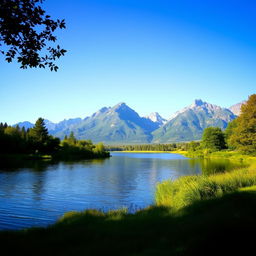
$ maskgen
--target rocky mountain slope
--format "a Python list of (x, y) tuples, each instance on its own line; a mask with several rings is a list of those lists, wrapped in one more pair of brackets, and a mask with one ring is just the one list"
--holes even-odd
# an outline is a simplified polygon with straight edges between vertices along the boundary
[(230, 121), (231, 121), (237, 117), (228, 109), (222, 108), (218, 106), (210, 104), (201, 100), (195, 100), (194, 103), (178, 112), (174, 114), (170, 120), (160, 128), (153, 132), (153, 143), (167, 143), (181, 141), (186, 141), (197, 140), (201, 139), (203, 131), (206, 127), (213, 126), (219, 127), (225, 129)]

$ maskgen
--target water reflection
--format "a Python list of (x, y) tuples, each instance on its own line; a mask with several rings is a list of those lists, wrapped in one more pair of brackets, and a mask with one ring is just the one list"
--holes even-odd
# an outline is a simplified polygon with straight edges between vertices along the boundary
[(191, 169), (193, 169), (197, 167), (199, 164), (199, 167), (203, 175), (209, 175), (226, 172), (229, 171), (240, 168), (245, 167), (247, 166), (243, 162), (237, 161), (231, 161), (228, 159), (190, 159), (190, 163)]
[(15, 229), (38, 225), (42, 226), (52, 223), (66, 211), (77, 210), (83, 210), (87, 208), (94, 208), (106, 210), (123, 207), (134, 208), (141, 208), (149, 205), (154, 202), (154, 193), (156, 183), (167, 179), (175, 179), (182, 175), (205, 174), (209, 174), (233, 168), (236, 164), (225, 160), (193, 159), (188, 159), (180, 155), (174, 154), (138, 154), (112, 153), (113, 157), (103, 160), (93, 160), (60, 162), (50, 161), (42, 161), (0, 160), (0, 229)]

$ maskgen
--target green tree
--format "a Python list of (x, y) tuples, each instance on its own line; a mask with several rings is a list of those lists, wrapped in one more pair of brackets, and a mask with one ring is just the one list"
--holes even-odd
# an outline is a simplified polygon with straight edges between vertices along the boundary
[(200, 143), (199, 142), (191, 141), (188, 145), (188, 151), (193, 152), (199, 149), (200, 145)]
[(75, 132), (71, 131), (69, 137), (68, 138), (68, 142), (72, 144), (76, 144), (76, 140), (77, 141), (74, 135), (74, 133)]
[(103, 143), (98, 143), (95, 147), (94, 151), (96, 152), (94, 153), (101, 153), (105, 151), (105, 148)]
[(225, 138), (223, 131), (218, 127), (209, 127), (205, 129), (203, 133), (201, 145), (203, 149), (209, 149), (212, 151), (216, 151), (227, 148), (226, 147)]
[(235, 129), (237, 127), (238, 123), (237, 119), (235, 119), (229, 123), (225, 131), (225, 137), (228, 148), (233, 150), (235, 149), (235, 145), (233, 145), (232, 139), (231, 139)]
[(44, 119), (40, 117), (36, 122), (34, 127), (31, 129), (30, 130), (30, 135), (33, 139), (35, 142), (42, 143), (46, 143), (49, 138), (49, 136), (47, 128), (46, 128), (44, 123)]
[(255, 153), (256, 151), (256, 94), (252, 94), (254, 95), (251, 95), (246, 103), (242, 105), (241, 109), (241, 113), (240, 115), (236, 120), (236, 127), (233, 128), (232, 131), (231, 135), (229, 137), (228, 142), (236, 149), (245, 153)]

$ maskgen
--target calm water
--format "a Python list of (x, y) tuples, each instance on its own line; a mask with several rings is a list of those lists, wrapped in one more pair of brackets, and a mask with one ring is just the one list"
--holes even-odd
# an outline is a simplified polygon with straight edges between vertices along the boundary
[(19, 229), (32, 226), (44, 226), (54, 223), (64, 212), (75, 210), (83, 210), (87, 208), (93, 208), (100, 209), (104, 211), (123, 207), (127, 207), (131, 211), (150, 205), (154, 203), (154, 197), (155, 185), (159, 182), (169, 178), (175, 179), (183, 175), (187, 175), (218, 172), (232, 168), (237, 165), (232, 163), (227, 160), (217, 161), (189, 159), (177, 154), (133, 153), (112, 153), (112, 157), (104, 160), (91, 160), (76, 162), (60, 162), (56, 163), (39, 161), (13, 162), (0, 161), (0, 229)]

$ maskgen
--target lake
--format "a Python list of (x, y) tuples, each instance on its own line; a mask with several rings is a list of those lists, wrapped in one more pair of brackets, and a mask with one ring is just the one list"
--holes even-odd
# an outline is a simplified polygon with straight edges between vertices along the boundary
[(125, 207), (132, 212), (150, 205), (154, 204), (154, 197), (155, 187), (157, 183), (167, 179), (176, 179), (181, 176), (185, 175), (206, 174), (225, 171), (239, 166), (239, 164), (230, 162), (229, 160), (221, 160), (189, 159), (179, 154), (161, 153), (132, 153), (117, 152), (111, 153), (112, 157), (104, 160), (88, 160), (76, 162), (29, 161), (0, 161), (0, 229), (20, 229), (35, 226), (45, 226), (53, 223), (66, 212), (75, 210), (79, 211), (90, 208), (99, 209), (103, 211)]

